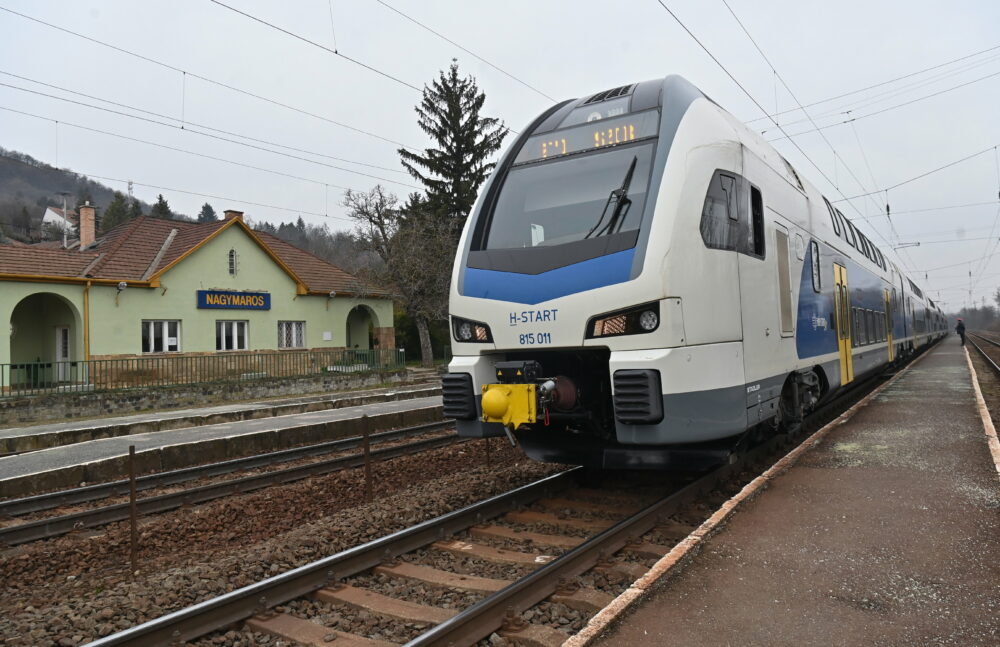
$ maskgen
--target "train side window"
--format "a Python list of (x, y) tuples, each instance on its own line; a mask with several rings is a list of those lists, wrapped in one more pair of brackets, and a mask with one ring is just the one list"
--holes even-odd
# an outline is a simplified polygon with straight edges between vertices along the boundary
[(866, 337), (869, 344), (873, 343), (875, 338), (874, 325), (873, 311), (869, 310), (865, 310)]
[(861, 323), (860, 312), (860, 308), (853, 308), (853, 324), (852, 328), (853, 344), (855, 346), (859, 346), (863, 343), (862, 338), (863, 333)]
[(752, 243), (753, 254), (761, 258), (765, 256), (764, 233), (763, 206), (762, 195), (759, 189), (751, 185), (750, 191), (751, 195)]
[(853, 247), (858, 247), (855, 232), (853, 225), (843, 214), (840, 210), (835, 209), (837, 215), (844, 226), (845, 240)]
[(829, 201), (824, 196), (823, 199), (829, 212), (835, 233), (839, 238), (842, 234), (842, 230), (841, 225), (833, 208)]
[(748, 227), (744, 217), (741, 222), (741, 210), (745, 215), (746, 207), (741, 208), (740, 193), (746, 190), (740, 186), (746, 183), (740, 176), (720, 170), (716, 170), (709, 184), (703, 207), (700, 229), (704, 243), (708, 248), (733, 251), (746, 251), (741, 248), (746, 245), (740, 241), (747, 235), (740, 232)]
[(820, 253), (817, 241), (811, 241), (810, 244), (811, 268), (812, 272), (812, 285), (815, 292), (819, 293), (821, 290), (821, 272)]

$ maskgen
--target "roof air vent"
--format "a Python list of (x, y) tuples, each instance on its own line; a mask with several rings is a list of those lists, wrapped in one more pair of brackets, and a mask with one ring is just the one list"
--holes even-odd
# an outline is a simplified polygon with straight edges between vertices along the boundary
[(624, 86), (604, 91), (591, 96), (583, 105), (588, 105), (624, 96), (630, 93), (635, 86), (635, 84), (630, 84)]

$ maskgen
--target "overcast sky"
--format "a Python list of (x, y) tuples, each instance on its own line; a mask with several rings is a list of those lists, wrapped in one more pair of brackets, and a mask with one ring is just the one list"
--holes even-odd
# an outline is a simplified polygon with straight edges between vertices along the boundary
[[(48, 121), (0, 110), (0, 145), (96, 178), (133, 179), (137, 196), (149, 202), (162, 192), (175, 209), (193, 216), (207, 199), (177, 190), (226, 197), (207, 200), (217, 209), (242, 208), (250, 219), (277, 222), (298, 217), (339, 230), (350, 226), (340, 205), (344, 187), (366, 189), (379, 182), (404, 197), (414, 181), (400, 170), (395, 144), (195, 78), (204, 77), (418, 149), (429, 143), (414, 121), (417, 90), (457, 57), (463, 72), (474, 74), (487, 96), (485, 112), (520, 130), (554, 100), (576, 97), (639, 80), (680, 73), (739, 118), (749, 121), (763, 114), (655, 0), (587, 1), (385, 0), (389, 4), (514, 76), (520, 83), (373, 0), (224, 0), (227, 4), (391, 75), (401, 84), (206, 0), (118, 1), (0, 0), (0, 6), (85, 35), (86, 40), (0, 10), (0, 82), (157, 120), (159, 125), (0, 86), (0, 106), (48, 117)], [(999, 46), (1000, 2), (976, 1), (729, 0), (730, 5), (799, 100), (807, 105)], [(814, 131), (794, 139), (839, 191), (788, 141), (775, 141), (775, 147), (832, 200), (888, 187), (1000, 143), (1000, 47), (906, 79), (808, 108), (820, 126), (842, 122), (848, 109), (857, 117), (908, 102), (914, 103), (823, 131), (844, 162), (835, 161), (830, 146)], [(896, 234), (884, 216), (885, 194), (838, 205), (881, 247), (920, 241), (922, 246), (899, 250), (906, 268), (949, 310), (960, 306), (989, 297), (1000, 282), (1000, 254), (991, 256), (1000, 233), (1000, 159), (992, 151), (888, 192)], [(797, 107), (720, 0), (663, 0), (759, 102), (770, 112)], [(288, 147), (283, 156), (179, 129), (182, 117), (187, 127), (237, 140), (212, 128)], [(254, 169), (80, 129), (79, 125), (258, 167)], [(790, 135), (812, 129), (800, 111), (778, 117)], [(104, 47), (100, 40), (189, 73), (181, 72)], [(765, 119), (751, 123), (770, 139), (782, 134)], [(155, 116), (81, 97), (79, 92), (161, 115)], [(944, 210), (914, 211), (971, 203), (988, 204)], [(53, 90), (10, 74), (74, 91)], [(101, 180), (124, 191), (122, 181)]]

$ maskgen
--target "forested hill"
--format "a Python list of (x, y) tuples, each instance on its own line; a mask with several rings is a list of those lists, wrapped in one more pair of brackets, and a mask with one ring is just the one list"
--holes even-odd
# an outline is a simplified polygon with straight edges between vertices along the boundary
[[(69, 192), (67, 203), (71, 210), (80, 202), (89, 199), (100, 211), (112, 201), (114, 189), (68, 170), (58, 169), (24, 154), (0, 148), (0, 234), (21, 241), (37, 240), (41, 235), (40, 222), (47, 205), (61, 207), (62, 201), (59, 192)], [(141, 203), (144, 212), (149, 212), (149, 205)]]

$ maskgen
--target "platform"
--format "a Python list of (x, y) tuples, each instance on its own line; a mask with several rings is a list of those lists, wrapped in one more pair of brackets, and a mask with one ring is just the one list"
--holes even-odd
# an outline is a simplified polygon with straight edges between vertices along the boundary
[(14, 453), (43, 449), (110, 437), (278, 416), (283, 416), (374, 403), (440, 395), (440, 385), (411, 385), (391, 388), (371, 389), (286, 398), (240, 402), (231, 404), (188, 408), (92, 419), (40, 424), (0, 429), (0, 453)]
[[(748, 498), (715, 534), (702, 541), (700, 547), (633, 598), (635, 603), (614, 621), (604, 635), (589, 644), (681, 646), (927, 645), (1000, 646), (1000, 478), (987, 442), (964, 349), (950, 336), (920, 359), (840, 426), (835, 426), (785, 472), (775, 476), (755, 498)], [(618, 603), (625, 609), (628, 595)]]
[(143, 473), (173, 469), (303, 444), (314, 443), (362, 433), (362, 416), (369, 416), (372, 431), (425, 423), (441, 420), (441, 396), (430, 396), (289, 415), (121, 436), (88, 441), (0, 458), (0, 497), (23, 496), (43, 491), (123, 477), (130, 444), (136, 446), (138, 472)]

